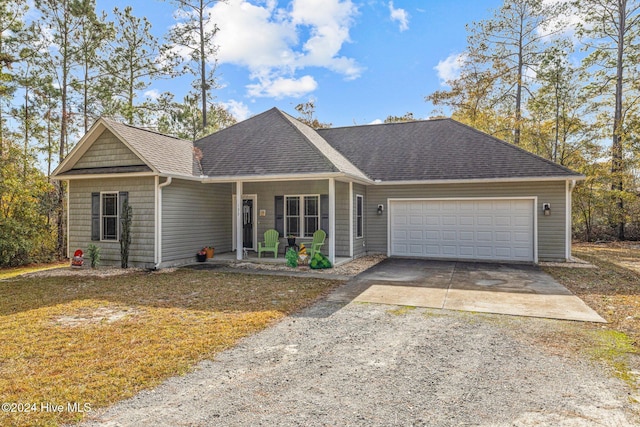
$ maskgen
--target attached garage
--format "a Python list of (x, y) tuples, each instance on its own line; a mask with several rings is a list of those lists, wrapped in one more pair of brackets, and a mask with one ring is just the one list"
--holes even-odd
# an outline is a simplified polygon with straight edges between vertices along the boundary
[(484, 199), (390, 199), (388, 204), (389, 208), (389, 255), (395, 256), (492, 261), (525, 262), (537, 262), (536, 236), (535, 198), (506, 198)]

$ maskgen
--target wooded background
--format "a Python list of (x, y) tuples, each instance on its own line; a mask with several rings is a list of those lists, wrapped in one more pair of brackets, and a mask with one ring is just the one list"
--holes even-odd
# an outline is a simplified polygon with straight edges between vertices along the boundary
[[(148, 19), (135, 16), (132, 7), (113, 10), (113, 21), (96, 12), (95, 0), (7, 0), (0, 2), (0, 266), (47, 261), (64, 255), (65, 239), (64, 186), (50, 180), (50, 174), (98, 117), (103, 116), (192, 140), (235, 123), (235, 118), (212, 100), (216, 85), (216, 49), (214, 38), (219, 29), (203, 25), (210, 19), (207, 10), (217, 0), (165, 0), (181, 11), (177, 22), (161, 40), (154, 36)], [(637, 105), (640, 98), (640, 0), (505, 0), (489, 19), (467, 24), (468, 41), (466, 50), (457, 59), (461, 72), (442, 89), (425, 97), (435, 108), (434, 115), (446, 115), (585, 175), (587, 179), (576, 187), (573, 196), (574, 237), (583, 240), (640, 240), (640, 212), (638, 176), (640, 117)], [(141, 95), (154, 81), (186, 74), (193, 76), (192, 90), (180, 101), (168, 92), (153, 100)], [(300, 119), (315, 127), (329, 127), (316, 118), (313, 101), (297, 105)], [(410, 111), (402, 117), (388, 116), (386, 122), (415, 120)]]

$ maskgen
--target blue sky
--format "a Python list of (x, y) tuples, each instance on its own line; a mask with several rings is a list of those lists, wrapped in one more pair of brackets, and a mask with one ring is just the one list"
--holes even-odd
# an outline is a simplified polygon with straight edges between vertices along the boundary
[[(315, 101), (317, 119), (338, 126), (372, 123), (383, 120), (390, 115), (402, 115), (411, 111), (417, 118), (428, 118), (433, 112), (433, 107), (424, 101), (425, 96), (442, 87), (443, 77), (455, 70), (453, 58), (466, 47), (466, 24), (487, 18), (502, 2), (495, 0), (393, 0), (230, 0), (214, 5), (212, 16), (220, 28), (217, 38), (219, 49), (218, 81), (223, 87), (215, 91), (216, 101), (223, 104), (240, 119), (245, 119), (275, 106), (296, 116), (295, 105), (311, 100)], [(146, 16), (153, 25), (153, 33), (161, 38), (175, 21), (173, 17), (174, 6), (168, 2), (147, 0), (136, 2), (116, 0), (97, 0), (98, 10), (109, 10), (131, 4), (135, 16)], [(190, 88), (191, 77), (156, 83), (146, 91), (149, 95), (170, 90), (180, 99)]]

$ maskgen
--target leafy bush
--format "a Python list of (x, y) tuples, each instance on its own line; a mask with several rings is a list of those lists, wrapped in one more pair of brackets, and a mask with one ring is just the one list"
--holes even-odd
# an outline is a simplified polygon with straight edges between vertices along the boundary
[(91, 268), (95, 268), (99, 265), (100, 259), (100, 247), (99, 247), (94, 244), (89, 244), (87, 252), (90, 262)]
[(310, 268), (315, 269), (321, 269), (330, 268), (333, 266), (332, 265), (329, 259), (321, 253), (320, 252), (316, 252), (309, 264)]
[(289, 248), (286, 253), (285, 256), (287, 263), (288, 267), (296, 268), (298, 265), (298, 255), (294, 248)]

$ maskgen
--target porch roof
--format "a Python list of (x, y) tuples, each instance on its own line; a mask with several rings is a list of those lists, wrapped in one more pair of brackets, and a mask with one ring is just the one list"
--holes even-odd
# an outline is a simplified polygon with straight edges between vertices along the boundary
[(202, 151), (201, 165), (204, 175), (212, 179), (242, 179), (277, 177), (284, 179), (288, 177), (299, 177), (348, 176), (368, 181), (368, 177), (321, 137), (315, 130), (277, 109), (273, 108), (248, 120), (239, 123), (196, 141), (195, 145)]

